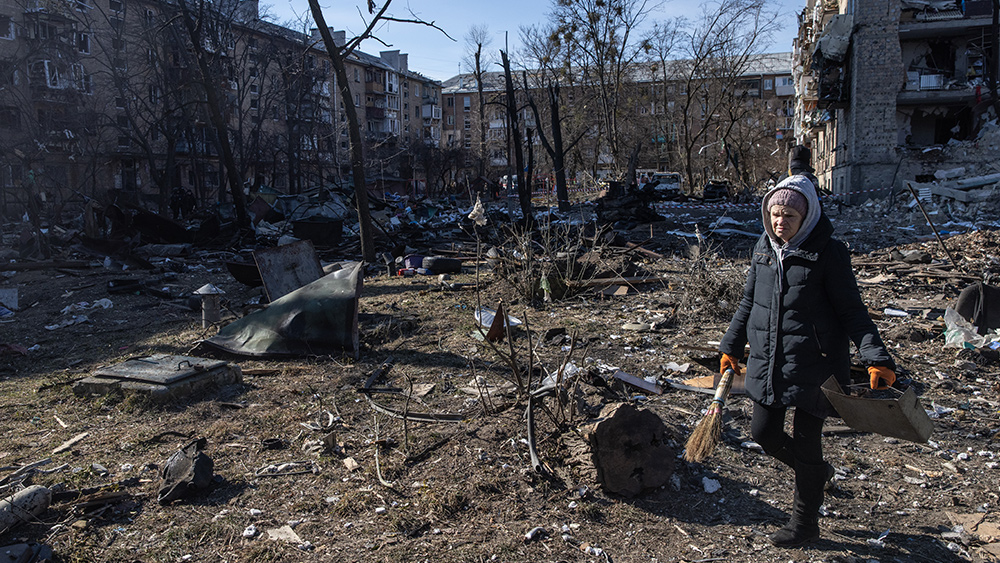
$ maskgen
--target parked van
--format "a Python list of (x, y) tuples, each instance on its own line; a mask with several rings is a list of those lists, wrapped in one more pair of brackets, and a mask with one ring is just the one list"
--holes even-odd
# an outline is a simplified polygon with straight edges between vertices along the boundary
[(686, 197), (682, 188), (682, 177), (680, 173), (674, 172), (656, 172), (650, 178), (650, 183), (654, 194), (659, 199), (669, 201), (683, 200)]

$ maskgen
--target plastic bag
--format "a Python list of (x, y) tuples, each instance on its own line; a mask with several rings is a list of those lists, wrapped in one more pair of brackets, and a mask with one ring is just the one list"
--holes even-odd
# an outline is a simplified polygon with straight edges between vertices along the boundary
[(986, 343), (986, 338), (978, 334), (975, 327), (950, 307), (945, 310), (944, 318), (946, 326), (945, 333), (945, 343), (944, 348), (964, 348), (973, 349), (981, 347)]

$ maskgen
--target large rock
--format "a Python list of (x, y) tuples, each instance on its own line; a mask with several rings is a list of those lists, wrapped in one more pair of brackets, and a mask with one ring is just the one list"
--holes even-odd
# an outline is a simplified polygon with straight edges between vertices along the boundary
[(589, 442), (599, 483), (608, 492), (633, 497), (666, 484), (673, 472), (676, 453), (668, 444), (667, 428), (659, 417), (651, 411), (640, 410), (629, 404), (620, 403), (606, 406), (602, 411), (599, 419), (583, 428), (583, 435)]

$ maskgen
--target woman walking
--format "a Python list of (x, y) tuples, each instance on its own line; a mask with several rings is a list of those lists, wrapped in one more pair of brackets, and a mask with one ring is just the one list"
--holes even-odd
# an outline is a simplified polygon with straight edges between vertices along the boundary
[[(784, 179), (764, 196), (761, 206), (765, 232), (754, 247), (748, 278), (740, 304), (720, 345), (722, 372), (729, 368), (741, 373), (738, 363), (748, 342), (750, 347), (746, 370), (746, 391), (754, 403), (750, 433), (763, 450), (794, 470), (795, 482), (792, 516), (786, 525), (768, 537), (775, 546), (795, 547), (819, 538), (818, 515), (827, 481), (833, 476), (833, 469), (823, 458), (821, 435), (824, 417), (837, 414), (819, 387), (832, 375), (843, 387), (850, 383), (850, 342), (854, 342), (868, 370), (872, 389), (883, 389), (895, 382), (894, 363), (867, 312), (856, 283), (846, 245), (832, 238), (833, 226), (822, 211), (813, 182), (802, 174)], [(783, 431), (787, 408), (794, 407), (792, 436)]]

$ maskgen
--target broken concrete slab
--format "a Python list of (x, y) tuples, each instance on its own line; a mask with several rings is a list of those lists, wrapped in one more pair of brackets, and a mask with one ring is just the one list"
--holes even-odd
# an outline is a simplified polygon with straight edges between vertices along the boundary
[(73, 390), (79, 396), (104, 395), (114, 390), (146, 394), (154, 402), (164, 402), (193, 396), (211, 386), (219, 386), (242, 382), (242, 374), (239, 366), (218, 360), (176, 355), (156, 355), (143, 358), (135, 358), (119, 364), (98, 369), (90, 376), (74, 383)]

